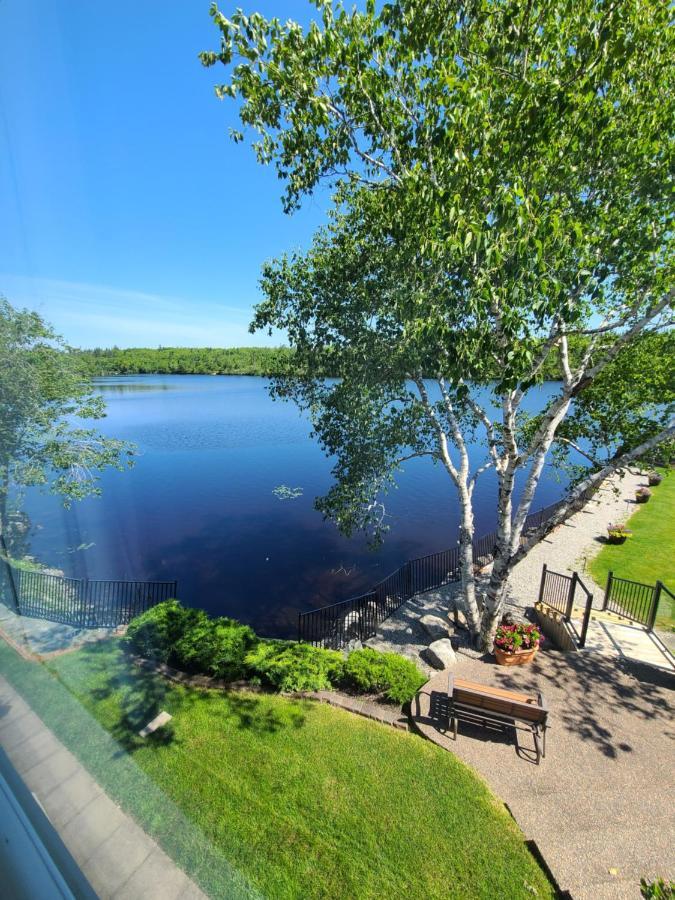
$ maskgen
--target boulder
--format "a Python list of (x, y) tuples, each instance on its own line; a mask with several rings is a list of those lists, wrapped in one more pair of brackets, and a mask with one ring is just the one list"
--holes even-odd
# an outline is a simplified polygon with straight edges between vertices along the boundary
[(420, 618), (419, 622), (422, 627), (427, 633), (432, 640), (436, 640), (448, 637), (450, 624), (439, 616), (431, 614), (426, 614)]
[(441, 670), (449, 668), (455, 664), (456, 660), (456, 655), (449, 638), (444, 638), (435, 641), (428, 647), (425, 654), (428, 661), (433, 667)]
[(466, 617), (464, 611), (457, 607), (456, 607), (452, 613), (450, 614), (453, 618), (455, 627), (461, 629), (468, 630), (468, 625)]

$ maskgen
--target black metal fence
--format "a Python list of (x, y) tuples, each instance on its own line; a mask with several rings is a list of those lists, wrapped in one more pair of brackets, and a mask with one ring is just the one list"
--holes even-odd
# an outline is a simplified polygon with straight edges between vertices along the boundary
[[(561, 617), (570, 627), (577, 645), (582, 649), (585, 645), (592, 608), (593, 595), (584, 584), (576, 571), (569, 575), (552, 571), (544, 563), (541, 578), (538, 602), (547, 606), (559, 613)], [(575, 605), (583, 608), (581, 628), (578, 632), (573, 622)], [(582, 593), (581, 601), (577, 601), (577, 590)]]
[(646, 626), (649, 631), (653, 630), (661, 601), (667, 597), (675, 599), (673, 593), (659, 580), (654, 586), (615, 576), (610, 570), (607, 581), (603, 609), (610, 612)]
[(561, 614), (565, 619), (570, 619), (572, 615), (576, 582), (573, 576), (551, 571), (544, 563), (542, 571), (538, 600)]
[(176, 596), (178, 582), (147, 582), (73, 579), (62, 576), (18, 569), (3, 560), (0, 564), (4, 588), (0, 595), (11, 609), (18, 614), (47, 620), (80, 628), (115, 627), (126, 624), (134, 617), (160, 602)]
[(654, 604), (655, 586), (617, 577), (610, 570), (605, 591), (604, 609), (608, 611), (642, 624), (648, 625)]
[[(459, 546), (409, 561), (366, 593), (334, 604), (299, 614), (298, 639), (312, 644), (339, 649), (352, 639), (365, 640), (375, 635), (379, 624), (415, 595), (459, 580), (460, 576)], [(531, 533), (553, 518), (563, 505), (562, 499), (531, 514), (526, 518), (521, 538), (521, 544), (525, 543)], [(494, 559), (497, 532), (494, 531), (473, 540), (473, 561), (482, 568)]]

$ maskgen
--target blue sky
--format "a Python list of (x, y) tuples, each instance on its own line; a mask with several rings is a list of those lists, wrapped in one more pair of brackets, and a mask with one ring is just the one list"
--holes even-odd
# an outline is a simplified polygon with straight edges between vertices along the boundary
[[(282, 343), (284, 337), (247, 334), (262, 261), (286, 250), (307, 246), (313, 231), (325, 218), (329, 197), (323, 191), (292, 216), (283, 215), (280, 202), (281, 186), (273, 169), (259, 167), (249, 146), (232, 144), (226, 132), (238, 122), (234, 103), (217, 101), (212, 90), (221, 73), (200, 66), (198, 51), (218, 48), (218, 33), (208, 14), (209, 0), (174, 0), (160, 5), (144, 0), (120, 0), (112, 5), (80, 0), (3, 0), (0, 9), (0, 290), (12, 303), (37, 309), (73, 346), (223, 346)], [(249, 9), (306, 22), (311, 8), (305, 0), (254, 0)]]

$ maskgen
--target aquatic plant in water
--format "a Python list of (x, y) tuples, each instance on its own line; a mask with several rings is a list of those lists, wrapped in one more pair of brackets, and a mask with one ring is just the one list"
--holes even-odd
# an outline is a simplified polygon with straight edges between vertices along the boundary
[(284, 484), (282, 484), (273, 489), (273, 494), (280, 500), (289, 500), (296, 499), (303, 495), (303, 488), (299, 487), (291, 488)]

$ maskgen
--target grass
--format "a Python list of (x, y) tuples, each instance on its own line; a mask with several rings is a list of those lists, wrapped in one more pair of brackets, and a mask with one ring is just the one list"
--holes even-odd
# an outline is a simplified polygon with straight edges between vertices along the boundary
[[(675, 519), (672, 514), (675, 507), (675, 472), (666, 476), (660, 484), (651, 488), (652, 496), (646, 504), (638, 505), (626, 524), (634, 534), (622, 545), (605, 545), (600, 552), (588, 565), (595, 582), (604, 588), (610, 570), (618, 577), (624, 578), (652, 585), (659, 579), (675, 594)], [(662, 595), (657, 616), (657, 627), (675, 628), (675, 611), (674, 604), (667, 595)]]
[[(411, 898), (459, 897), (496, 898), (554, 897), (553, 890), (505, 809), (470, 770), (450, 754), (416, 736), (387, 728), (324, 705), (269, 695), (199, 691), (173, 684), (133, 667), (115, 639), (52, 659), (49, 668), (25, 661), (0, 641), (0, 669), (64, 743), (72, 749), (107, 791), (213, 896), (245, 896), (253, 893), (276, 898), (407, 896)], [(136, 733), (161, 708), (174, 715), (170, 728), (143, 742)]]

